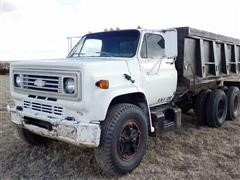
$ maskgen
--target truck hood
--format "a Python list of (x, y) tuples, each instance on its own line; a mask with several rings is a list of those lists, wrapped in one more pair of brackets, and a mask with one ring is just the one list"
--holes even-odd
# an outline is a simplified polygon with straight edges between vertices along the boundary
[(126, 58), (116, 58), (112, 57), (102, 58), (95, 58), (97, 57), (92, 58), (86, 57), (82, 57), (84, 58), (74, 58), (54, 59), (44, 60), (24, 61), (20, 61), (11, 63), (11, 68), (22, 68), (26, 69), (30, 68), (39, 69), (77, 69), (82, 68), (85, 66), (93, 65), (97, 66), (99, 65), (103, 66), (103, 64), (106, 68), (106, 65), (112, 63), (117, 64), (125, 62)]

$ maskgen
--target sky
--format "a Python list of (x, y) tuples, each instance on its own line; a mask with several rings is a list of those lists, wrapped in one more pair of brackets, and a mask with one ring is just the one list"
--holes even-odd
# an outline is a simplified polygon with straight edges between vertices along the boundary
[(57, 58), (65, 58), (68, 52), (68, 46), (66, 37), (73, 36), (81, 36), (89, 32), (97, 32), (112, 28), (117, 28), (124, 29), (135, 28), (139, 25), (144, 28), (149, 29), (160, 29), (183, 26), (189, 26), (233, 37), (240, 39), (240, 0), (167, 0), (163, 1), (159, 0), (0, 0), (0, 61), (17, 60), (31, 60)]

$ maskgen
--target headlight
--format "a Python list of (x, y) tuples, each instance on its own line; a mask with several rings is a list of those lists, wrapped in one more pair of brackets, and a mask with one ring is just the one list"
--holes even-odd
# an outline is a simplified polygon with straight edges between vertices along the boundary
[(74, 94), (75, 90), (75, 83), (73, 78), (64, 78), (64, 89), (65, 93), (72, 94)]
[(22, 80), (19, 74), (15, 74), (14, 77), (14, 83), (15, 87), (21, 87), (22, 83)]

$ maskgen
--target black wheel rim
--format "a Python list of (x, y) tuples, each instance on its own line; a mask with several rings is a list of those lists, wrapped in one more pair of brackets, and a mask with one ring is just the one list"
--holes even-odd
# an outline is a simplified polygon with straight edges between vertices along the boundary
[(140, 130), (139, 126), (134, 119), (129, 119), (123, 126), (123, 127), (120, 133), (119, 139), (117, 143), (117, 147), (119, 156), (122, 160), (127, 161), (128, 161), (135, 157), (139, 149), (140, 141)]

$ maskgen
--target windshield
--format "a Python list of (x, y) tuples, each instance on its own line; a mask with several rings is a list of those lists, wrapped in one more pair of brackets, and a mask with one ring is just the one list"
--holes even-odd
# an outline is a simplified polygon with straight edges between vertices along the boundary
[(80, 57), (132, 57), (135, 55), (137, 48), (139, 38), (140, 34), (139, 31), (135, 30), (126, 30), (122, 31), (118, 31), (104, 32), (99, 33), (89, 34), (83, 37), (76, 45), (69, 54), (68, 56), (69, 58)]

